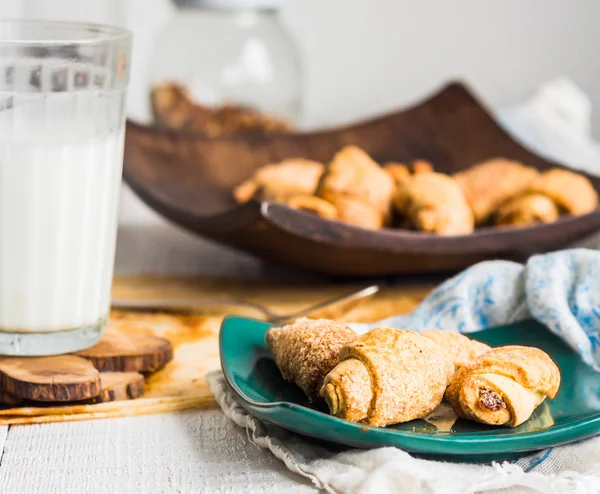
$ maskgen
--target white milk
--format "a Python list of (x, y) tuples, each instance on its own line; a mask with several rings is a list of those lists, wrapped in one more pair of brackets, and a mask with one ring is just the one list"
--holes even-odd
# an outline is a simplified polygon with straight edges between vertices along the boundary
[(98, 100), (98, 95), (80, 97), (78, 101), (65, 105), (67, 96), (49, 95), (42, 107), (36, 102), (31, 103), (31, 112), (15, 112), (19, 119), (13, 118), (11, 109), (0, 110), (0, 331), (49, 332), (97, 325), (106, 320), (109, 312), (117, 218), (118, 194), (121, 178), (123, 143), (122, 95)]

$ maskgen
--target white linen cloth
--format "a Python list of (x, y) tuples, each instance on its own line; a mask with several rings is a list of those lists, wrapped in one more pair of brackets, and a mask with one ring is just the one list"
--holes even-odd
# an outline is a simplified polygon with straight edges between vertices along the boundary
[[(307, 439), (255, 418), (238, 404), (228, 389), (220, 371), (208, 375), (209, 385), (226, 416), (247, 430), (249, 439), (259, 447), (268, 449), (292, 471), (311, 479), (316, 487), (332, 493), (390, 493), (457, 494), (495, 491), (508, 488), (510, 492), (569, 493), (600, 493), (600, 437), (526, 456), (516, 462), (485, 465), (453, 463), (416, 458), (397, 448), (382, 448), (367, 450), (332, 451)], [(541, 321), (579, 353), (587, 364), (600, 372), (600, 252), (581, 249), (533, 257), (526, 266), (506, 261), (491, 261), (478, 264), (440, 286), (412, 314), (388, 318), (384, 325), (417, 329), (437, 327), (462, 332), (470, 332), (533, 317)], [(499, 118), (505, 127), (533, 149), (555, 160), (592, 173), (600, 173), (600, 145), (592, 141), (589, 131), (591, 110), (588, 98), (569, 81), (559, 80), (544, 86), (537, 95), (520, 107), (500, 111)], [(356, 330), (365, 331), (374, 325), (355, 325)]]
[(310, 479), (316, 487), (329, 493), (424, 494), (461, 494), (497, 492), (501, 489), (514, 488), (501, 493), (524, 492), (533, 492), (545, 494), (597, 494), (600, 490), (600, 437), (548, 450), (524, 457), (513, 464), (506, 462), (487, 465), (434, 461), (416, 458), (398, 448), (390, 447), (367, 450), (352, 449), (342, 452), (332, 451), (305, 438), (253, 417), (237, 402), (228, 388), (220, 371), (208, 374), (209, 385), (225, 415), (247, 431), (248, 439), (261, 448), (269, 449), (276, 457), (283, 461), (289, 470)]

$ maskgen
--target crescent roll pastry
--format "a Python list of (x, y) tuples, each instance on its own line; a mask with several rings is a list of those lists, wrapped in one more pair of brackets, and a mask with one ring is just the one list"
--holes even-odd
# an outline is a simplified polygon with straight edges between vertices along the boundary
[(394, 199), (394, 205), (396, 209), (410, 220), (413, 226), (420, 230), (448, 235), (456, 235), (472, 233), (474, 226), (473, 215), (461, 189), (453, 178), (443, 174), (432, 172), (419, 173), (404, 185), (399, 186)]
[(560, 212), (553, 200), (546, 196), (538, 193), (528, 193), (510, 200), (499, 208), (495, 216), (494, 221), (496, 225), (503, 225), (524, 226), (537, 223), (547, 223), (555, 221), (559, 218)]
[(500, 158), (495, 158), (476, 165), (453, 176), (462, 189), (474, 215), (476, 226), (484, 223), (499, 206), (511, 198), (520, 194), (527, 190), (534, 180), (539, 176), (539, 172), (533, 168), (527, 167), (518, 162)]
[(456, 373), (446, 393), (446, 398), (460, 417), (488, 424), (515, 427), (523, 423), (530, 417), (537, 406), (547, 398), (554, 398), (560, 386), (560, 372), (557, 366), (545, 352), (537, 348), (520, 346), (506, 346), (493, 349), (480, 356), (471, 365), (463, 367)]
[(387, 173), (361, 149), (355, 146), (347, 146), (337, 153), (329, 165), (320, 182), (316, 195), (334, 204), (338, 198), (353, 199), (373, 208), (382, 216), (382, 224), (386, 224), (389, 215), (392, 196), (394, 191), (394, 182), (388, 173)]
[(368, 229), (378, 229), (384, 227), (384, 215), (373, 206), (352, 198), (344, 197), (341, 196), (333, 198), (332, 202), (337, 214), (337, 219), (348, 224)]
[(435, 329), (422, 332), (422, 335), (432, 340), (442, 347), (454, 364), (455, 373), (460, 368), (473, 362), (480, 355), (490, 350), (491, 347), (481, 342), (469, 338), (462, 334), (454, 332)]
[(435, 170), (434, 169), (433, 165), (429, 162), (425, 160), (416, 160), (412, 163), (411, 167), (414, 174), (429, 173), (433, 172)]
[(580, 215), (588, 213), (594, 210), (598, 203), (598, 196), (594, 188), (588, 179), (583, 175), (570, 171), (562, 169), (553, 169), (544, 173), (531, 184), (530, 191), (534, 193), (539, 193), (551, 199), (559, 208), (568, 213), (575, 215)]
[(305, 195), (293, 197), (286, 202), (292, 208), (308, 212), (322, 218), (330, 220), (334, 220), (338, 218), (338, 213), (334, 205), (318, 197)]
[(257, 169), (252, 178), (244, 182), (234, 190), (234, 197), (240, 203), (246, 202), (257, 195), (262, 199), (280, 202), (287, 202), (290, 198), (300, 195), (313, 195), (317, 187), (320, 178), (324, 171), (324, 165), (315, 161), (299, 158), (293, 158), (274, 164), (269, 164)]
[(383, 165), (383, 170), (391, 177), (394, 182), (396, 186), (404, 184), (411, 179), (411, 173), (409, 169), (405, 164), (401, 163), (394, 162), (390, 162)]
[(374, 329), (346, 344), (340, 352), (340, 362), (325, 378), (320, 392), (333, 415), (356, 422), (363, 422), (376, 426), (384, 426), (424, 417), (440, 404), (454, 367), (439, 345), (416, 332), (382, 327)]
[(552, 169), (542, 174), (534, 180), (525, 194), (511, 199), (500, 207), (495, 216), (495, 225), (513, 225), (522, 226), (542, 222), (551, 222), (557, 220), (562, 212), (577, 215), (585, 214), (594, 210), (598, 203), (598, 195), (589, 180), (582, 175), (564, 169)]
[(391, 176), (396, 186), (403, 185), (407, 183), (411, 178), (413, 174), (415, 175), (423, 173), (430, 173), (434, 171), (433, 166), (428, 161), (422, 160), (416, 160), (412, 163), (410, 168), (406, 165), (402, 163), (390, 162), (383, 165), (383, 169)]
[(273, 327), (268, 330), (265, 337), (268, 346), (282, 375), (286, 381), (293, 382), (305, 392), (311, 401), (319, 401), (319, 390), (327, 373), (339, 362), (339, 354), (342, 347), (358, 335), (346, 325), (325, 319), (312, 320), (307, 318), (300, 318), (293, 323), (282, 327)]

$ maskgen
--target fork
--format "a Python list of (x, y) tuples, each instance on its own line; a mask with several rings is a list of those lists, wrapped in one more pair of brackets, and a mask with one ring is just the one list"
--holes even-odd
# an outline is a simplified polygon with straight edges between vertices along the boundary
[(372, 285), (358, 291), (343, 295), (301, 310), (286, 315), (276, 314), (262, 304), (238, 299), (167, 299), (145, 300), (112, 299), (112, 308), (137, 312), (163, 312), (198, 313), (208, 308), (215, 307), (230, 307), (234, 306), (251, 308), (261, 312), (267, 322), (274, 324), (283, 325), (300, 317), (325, 318), (336, 319), (352, 308), (376, 294), (381, 288), (377, 285)]

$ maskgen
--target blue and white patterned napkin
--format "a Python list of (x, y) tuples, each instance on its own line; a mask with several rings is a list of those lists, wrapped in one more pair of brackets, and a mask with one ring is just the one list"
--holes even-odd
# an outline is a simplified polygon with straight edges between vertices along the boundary
[(420, 330), (436, 328), (464, 333), (468, 333), (529, 319), (537, 319), (579, 353), (584, 362), (600, 373), (600, 251), (585, 249), (573, 249), (532, 257), (526, 265), (505, 261), (488, 261), (477, 264), (444, 283), (428, 296), (412, 313), (393, 317), (367, 325), (354, 323), (353, 328), (362, 333), (374, 327), (383, 326)]

